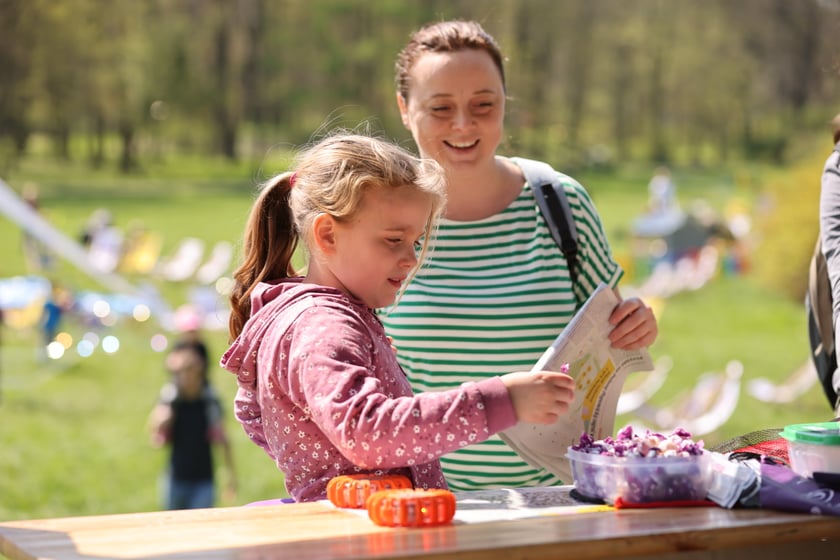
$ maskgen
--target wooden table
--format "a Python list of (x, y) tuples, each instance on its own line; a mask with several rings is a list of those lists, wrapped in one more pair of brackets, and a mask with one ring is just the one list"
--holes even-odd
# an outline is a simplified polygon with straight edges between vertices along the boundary
[(393, 529), (378, 527), (362, 515), (337, 509), (323, 502), (259, 507), (241, 507), (19, 521), (0, 523), (0, 552), (12, 560), (47, 559), (141, 558), (174, 559), (260, 559), (279, 558), (297, 560), (344, 559), (439, 559), (443, 558), (507, 560), (568, 558), (574, 560), (636, 556), (691, 558), (745, 558), (744, 554), (759, 553), (762, 560), (791, 557), (836, 558), (840, 548), (840, 518), (799, 514), (790, 514), (761, 510), (730, 510), (714, 507), (631, 509), (541, 516), (475, 523), (458, 522), (448, 526), (428, 529)]

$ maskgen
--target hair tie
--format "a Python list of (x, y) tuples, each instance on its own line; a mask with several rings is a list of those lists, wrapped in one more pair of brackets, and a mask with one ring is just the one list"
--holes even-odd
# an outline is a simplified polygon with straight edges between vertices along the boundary
[(293, 172), (290, 177), (289, 180), (290, 187), (294, 187), (296, 182), (297, 177), (297, 173), (295, 172)]

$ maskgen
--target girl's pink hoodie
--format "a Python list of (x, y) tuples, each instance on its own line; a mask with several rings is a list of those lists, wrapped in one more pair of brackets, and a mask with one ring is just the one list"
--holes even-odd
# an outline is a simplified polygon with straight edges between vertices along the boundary
[(499, 377), (488, 378), (445, 391), (413, 394), (382, 326), (375, 313), (358, 300), (338, 290), (302, 282), (299, 278), (260, 284), (251, 295), (252, 313), (245, 327), (221, 359), (221, 366), (237, 375), (238, 391), (235, 400), (235, 415), (249, 437), (269, 455), (284, 474), (287, 490), (297, 502), (326, 499), (326, 484), (336, 475), (365, 472), (407, 474), (417, 488), (447, 488), (438, 458), (448, 452), (483, 440), (516, 424), (516, 416), (507, 390)]

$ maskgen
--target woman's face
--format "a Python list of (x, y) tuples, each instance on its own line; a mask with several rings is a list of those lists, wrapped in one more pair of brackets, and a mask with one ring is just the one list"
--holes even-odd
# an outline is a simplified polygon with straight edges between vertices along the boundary
[(450, 53), (425, 53), (418, 58), (409, 73), (410, 85), (408, 100), (397, 95), (403, 123), (412, 134), (422, 156), (434, 159), (448, 171), (467, 168), (492, 161), (502, 136), (505, 105), (505, 94), (501, 75), (489, 54), (480, 50), (469, 49)]

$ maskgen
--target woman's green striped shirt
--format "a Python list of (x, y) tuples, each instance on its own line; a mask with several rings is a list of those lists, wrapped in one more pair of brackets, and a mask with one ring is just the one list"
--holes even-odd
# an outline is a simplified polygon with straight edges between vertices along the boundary
[[(520, 195), (503, 212), (482, 220), (471, 222), (442, 221), (434, 239), (431, 253), (395, 307), (380, 313), (386, 330), (394, 340), (400, 362), (417, 392), (447, 389), (468, 381), (530, 368), (571, 319), (580, 303), (586, 300), (601, 281), (615, 287), (623, 272), (613, 259), (600, 219), (589, 195), (577, 181), (559, 173), (574, 216), (579, 238), (578, 282), (572, 287), (567, 264), (547, 228), (526, 182)], [(529, 465), (495, 435), (488, 440), (444, 456), (441, 461), (448, 481), (453, 490), (549, 485), (562, 483), (554, 475)]]

